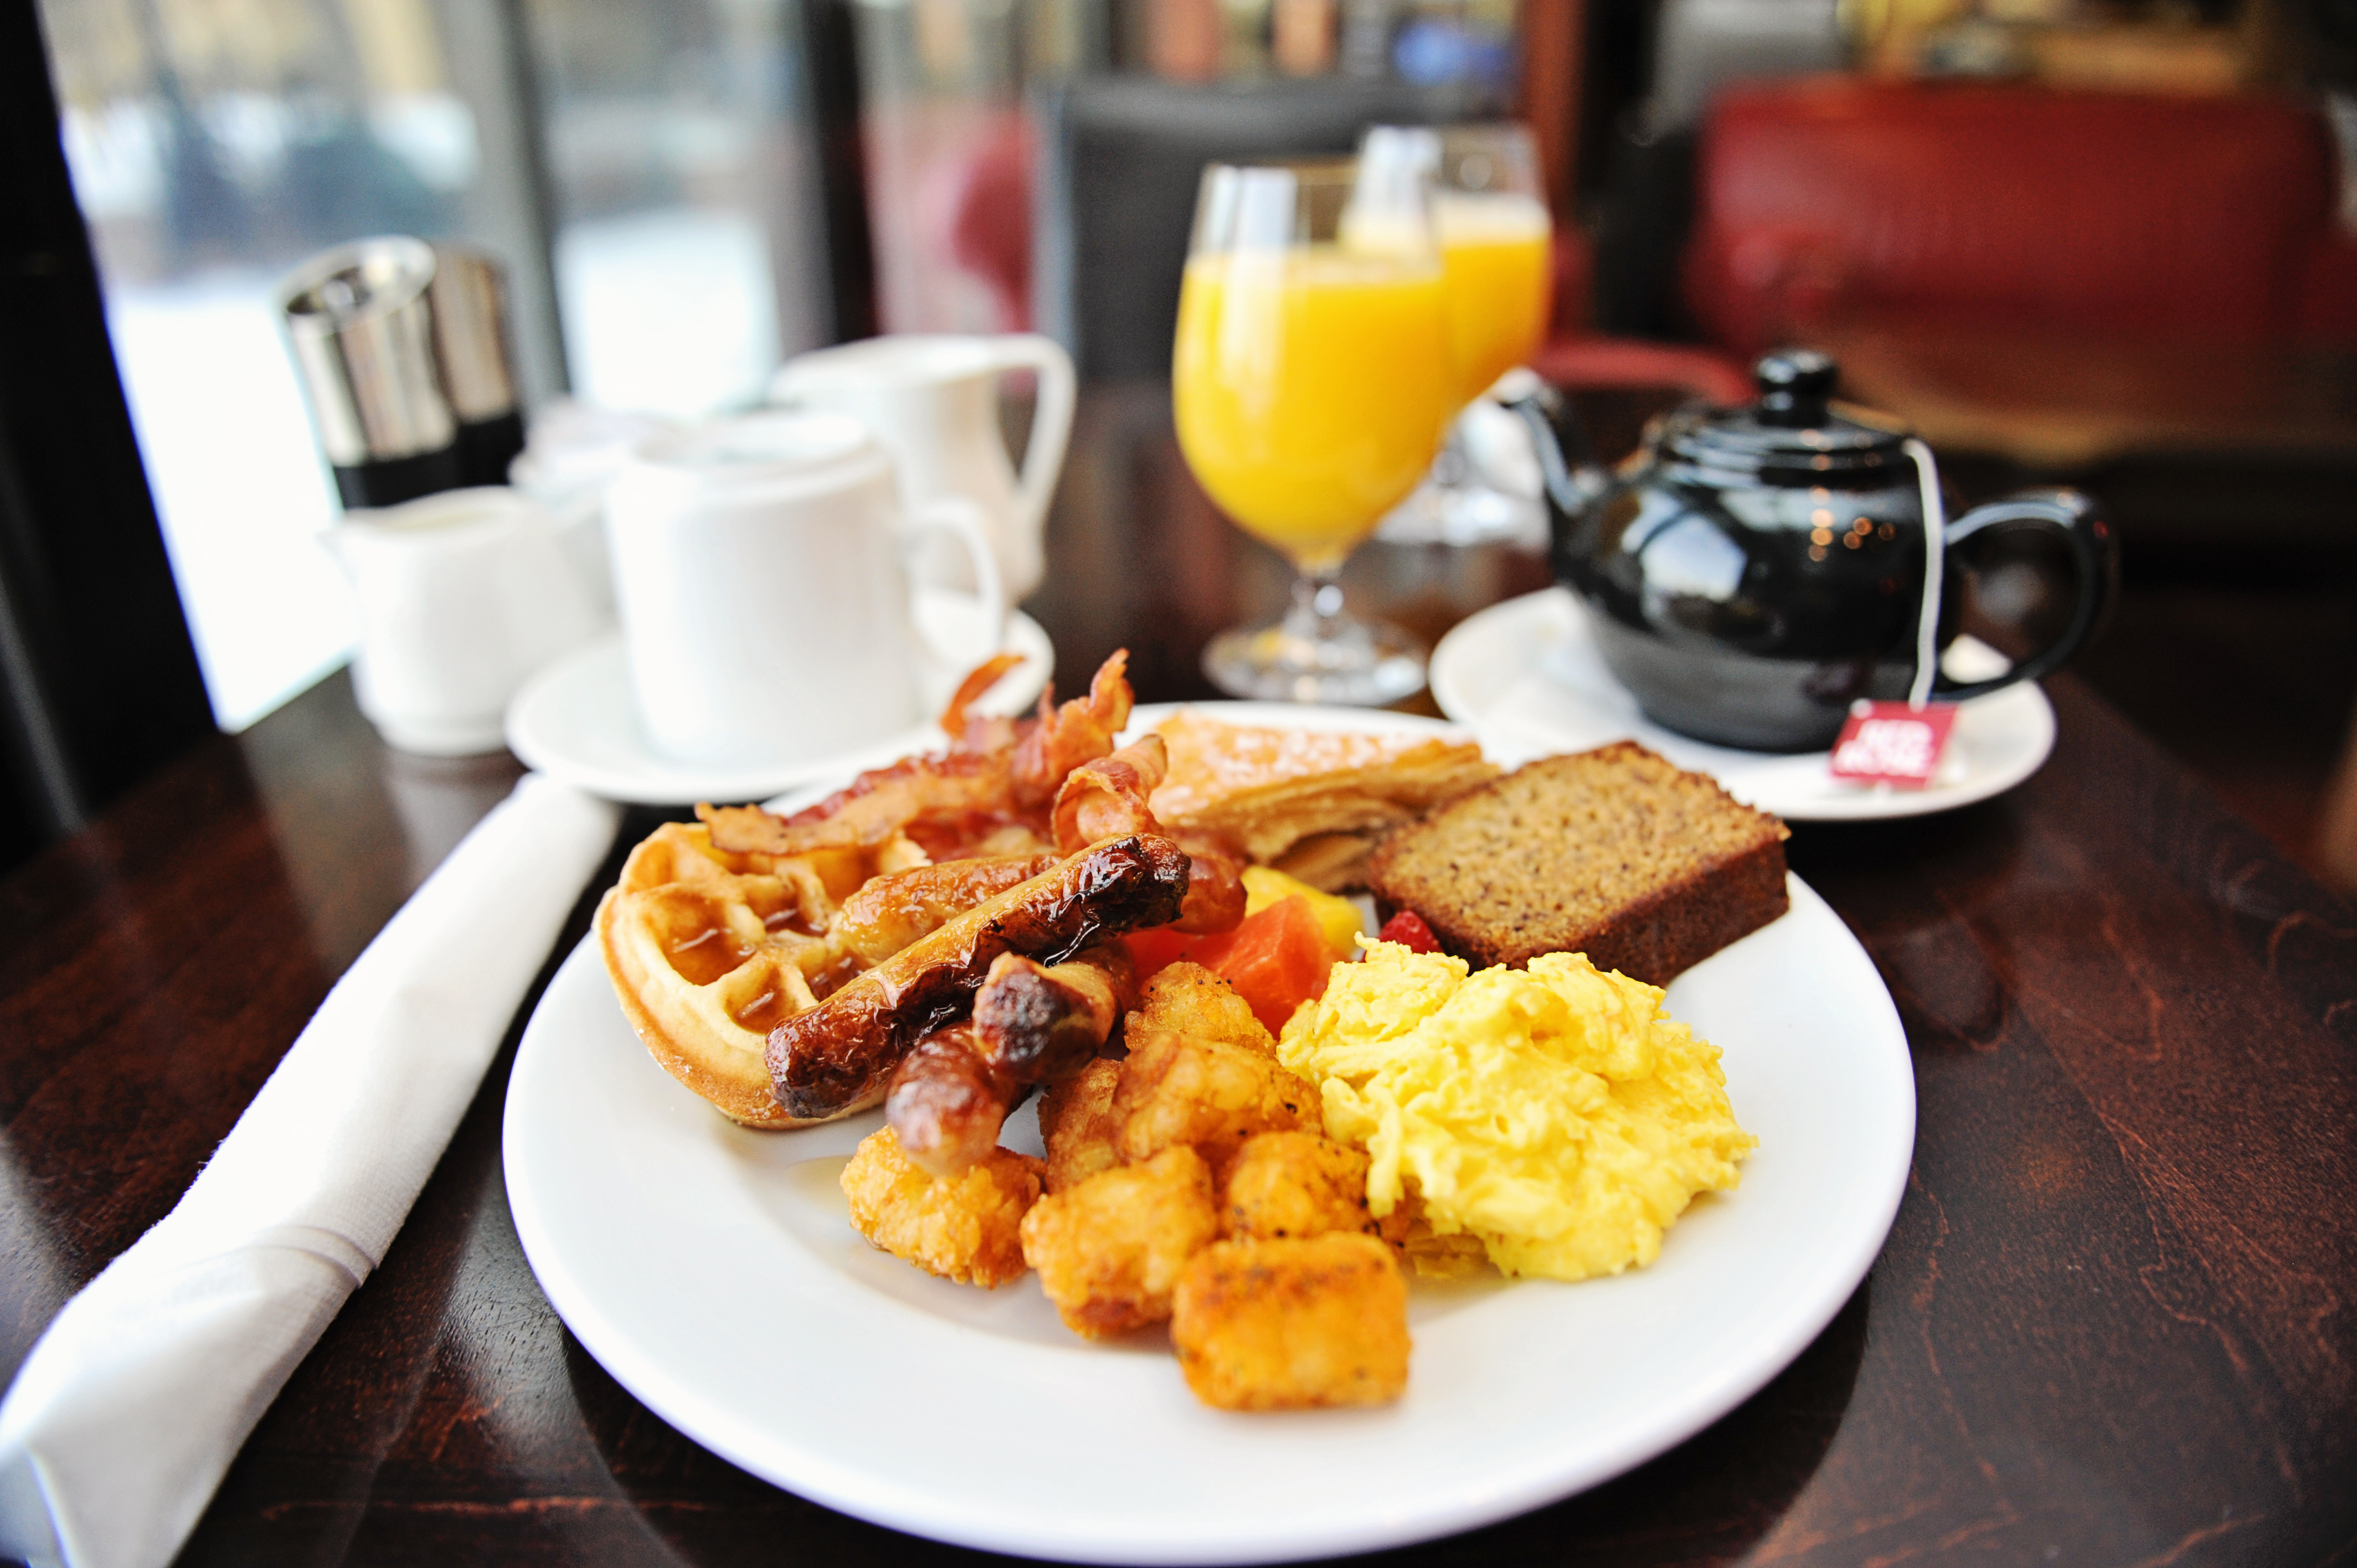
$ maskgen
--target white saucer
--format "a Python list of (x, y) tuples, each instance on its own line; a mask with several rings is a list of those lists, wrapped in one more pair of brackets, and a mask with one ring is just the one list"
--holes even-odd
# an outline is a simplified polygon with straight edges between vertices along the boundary
[(1779, 755), (1717, 746), (1680, 736), (1652, 722), (1609, 671), (1587, 626), (1587, 612), (1565, 589), (1555, 588), (1502, 602), (1471, 617), (1445, 636), (1429, 662), (1430, 691), (1445, 714), (1476, 731), (1491, 758), (1511, 768), (1537, 757), (1588, 748), (1632, 737), (1685, 768), (1710, 774), (1733, 796), (1760, 810), (1794, 821), (1841, 821), (1905, 817), (1944, 811), (2002, 793), (2033, 774), (2054, 747), (2055, 722), (2051, 705), (2035, 683), (2024, 682), (1963, 704), (1938, 774), (1927, 788), (1911, 790), (1856, 785), (1833, 779), (1826, 752)]
[[(630, 677), (625, 644), (618, 634), (582, 648), (541, 671), (518, 693), (506, 712), (506, 736), (509, 748), (530, 767), (600, 797), (630, 803), (657, 805), (761, 800), (818, 778), (842, 778), (944, 743), (945, 738), (931, 721), (856, 749), (810, 758), (750, 767), (703, 767), (677, 762), (654, 749), (644, 734)], [(1012, 715), (1035, 702), (1054, 670), (1054, 650), (1041, 627), (1019, 610), (1008, 616), (1004, 648), (1025, 658), (978, 704), (984, 712)], [(947, 688), (957, 677), (936, 682)]]

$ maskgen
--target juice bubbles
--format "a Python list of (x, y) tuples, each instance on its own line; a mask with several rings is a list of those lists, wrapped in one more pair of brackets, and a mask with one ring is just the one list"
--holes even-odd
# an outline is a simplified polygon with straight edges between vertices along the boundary
[(1435, 215), (1445, 273), (1451, 362), (1455, 370), (1455, 407), (1462, 407), (1486, 390), (1501, 373), (1525, 360), (1543, 339), (1548, 320), (1550, 299), (1550, 221), (1544, 206), (1523, 195), (1440, 192), (1435, 199)]
[(1317, 246), (1200, 254), (1189, 261), (1184, 276), (1174, 360), (1174, 394), (1179, 443), (1191, 469), (1214, 500), (1243, 528), (1286, 553), (1306, 572), (1333, 567), (1423, 478), (1450, 414), (1442, 274), (1433, 264)]

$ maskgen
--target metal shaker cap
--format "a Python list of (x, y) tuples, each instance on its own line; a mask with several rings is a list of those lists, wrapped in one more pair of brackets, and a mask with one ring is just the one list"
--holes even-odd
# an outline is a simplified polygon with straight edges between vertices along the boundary
[(439, 240), (433, 244), (436, 267), (428, 295), (435, 339), (447, 400), (460, 423), (473, 424), (511, 413), (518, 406), (507, 349), (503, 272), (498, 260), (484, 251)]
[(451, 446), (457, 427), (436, 366), (432, 312), (427, 296), (436, 273), (435, 251), (420, 240), (382, 236), (334, 248), (305, 262), (278, 285), (279, 304), (325, 453), (337, 468), (434, 452)]

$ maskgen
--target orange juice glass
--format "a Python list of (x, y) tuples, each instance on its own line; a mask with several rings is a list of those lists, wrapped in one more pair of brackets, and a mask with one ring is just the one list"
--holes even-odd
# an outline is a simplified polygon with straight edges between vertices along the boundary
[(1527, 360), (1544, 339), (1551, 309), (1551, 223), (1545, 208), (1535, 197), (1513, 192), (1464, 192), (1443, 189), (1436, 198), (1435, 209), (1442, 256), (1457, 409), (1474, 401), (1505, 372)]
[(1348, 554), (1424, 476), (1456, 403), (1444, 277), (1422, 181), (1349, 163), (1211, 167), (1205, 175), (1182, 291), (1173, 366), (1174, 411), (1182, 453), (1208, 494), (1240, 527), (1285, 553), (1297, 569), (1293, 607), (1279, 622), (1222, 633), (1205, 652), (1205, 670), (1216, 684), (1234, 694), (1284, 700), (1382, 704), (1423, 686), (1423, 650), (1403, 632), (1347, 615), (1335, 578)]
[(1437, 377), (1394, 381), (1394, 366), (1434, 361), (1443, 350), (1443, 284), (1439, 269), (1352, 256), (1331, 245), (1303, 247), (1269, 256), (1209, 254), (1189, 262), (1182, 288), (1174, 367), (1176, 419), (1182, 449), (1206, 492), (1241, 526), (1312, 572), (1334, 568), (1422, 476), (1450, 409)]
[(1551, 220), (1543, 198), (1534, 145), (1526, 128), (1511, 123), (1433, 128), (1376, 127), (1362, 140), (1361, 158), (1381, 156), (1420, 167), (1432, 184), (1436, 231), (1443, 257), (1452, 370), (1451, 414), (1463, 411), (1427, 478), (1382, 525), (1383, 537), (1400, 542), (1479, 543), (1500, 541), (1544, 543), (1544, 518), (1534, 499), (1506, 493), (1481, 480), (1471, 462), (1466, 431), (1471, 420), (1505, 418), (1498, 410), (1473, 406), (1500, 377), (1529, 358), (1544, 339), (1552, 308)]

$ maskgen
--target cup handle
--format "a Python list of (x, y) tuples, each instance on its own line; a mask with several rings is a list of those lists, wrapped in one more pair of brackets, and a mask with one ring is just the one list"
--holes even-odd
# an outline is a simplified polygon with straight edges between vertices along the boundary
[(912, 506), (902, 520), (899, 533), (904, 548), (912, 549), (921, 535), (935, 532), (947, 533), (958, 541), (971, 559), (977, 590), (970, 596), (941, 590), (946, 597), (974, 599), (986, 637), (979, 650), (945, 645), (912, 600), (912, 616), (920, 639), (942, 667), (963, 671), (995, 655), (1004, 647), (1007, 609), (1003, 582), (982, 510), (963, 497), (939, 497)]
[(1063, 348), (1053, 339), (1039, 334), (1010, 334), (985, 339), (992, 345), (995, 370), (1033, 369), (1039, 375), (1039, 393), (1016, 491), (1020, 521), (1027, 530), (1037, 528), (1044, 518), (1066, 453), (1076, 404), (1076, 377), (1072, 361)]
[(2104, 620), (2118, 585), (2119, 565), (2116, 534), (2089, 496), (2069, 489), (2027, 490), (1979, 507), (1951, 521), (1946, 531), (1943, 549), (1951, 553), (1964, 542), (1988, 528), (2026, 527), (2050, 532), (2061, 539), (2072, 555), (2078, 579), (2078, 597), (2071, 621), (2059, 639), (1996, 679), (1964, 684), (1949, 684), (1943, 676), (1935, 681), (1934, 693), (1945, 701), (1964, 701), (2022, 681), (2040, 678), (2060, 667), (2087, 641)]

